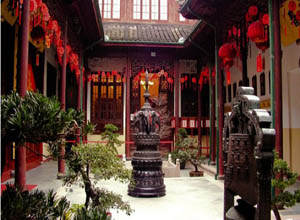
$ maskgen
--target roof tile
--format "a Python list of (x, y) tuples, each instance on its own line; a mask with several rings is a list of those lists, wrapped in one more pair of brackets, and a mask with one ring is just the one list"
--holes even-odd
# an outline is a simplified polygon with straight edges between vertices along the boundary
[(147, 24), (125, 23), (119, 23), (103, 22), (104, 33), (109, 37), (109, 41), (113, 41), (136, 42), (151, 42), (156, 43), (154, 42), (169, 43), (177, 43), (180, 38), (182, 37), (186, 38), (192, 31), (194, 27), (186, 25), (164, 24)]

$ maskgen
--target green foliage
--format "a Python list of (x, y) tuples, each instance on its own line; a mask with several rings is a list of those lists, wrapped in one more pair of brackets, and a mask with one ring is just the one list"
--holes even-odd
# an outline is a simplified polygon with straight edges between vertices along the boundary
[(49, 191), (47, 194), (42, 191), (37, 190), (31, 191), (33, 192), (24, 191), (19, 187), (11, 186), (7, 184), (6, 187), (7, 187), (5, 191), (3, 191), (1, 198), (1, 216), (3, 219), (10, 220), (38, 219), (68, 219), (68, 215), (69, 203), (65, 197), (58, 199), (55, 198), (56, 194), (52, 191)]
[[(113, 125), (105, 125), (106, 131), (101, 134), (102, 138), (108, 141), (107, 145), (99, 144), (83, 144), (72, 147), (71, 153), (69, 153), (65, 159), (69, 169), (67, 174), (64, 179), (64, 185), (72, 185), (79, 181), (83, 184), (80, 185), (85, 189), (86, 195), (86, 200), (85, 207), (77, 210), (78, 219), (83, 215), (90, 216), (82, 219), (105, 219), (102, 215), (112, 208), (124, 211), (129, 215), (133, 211), (128, 204), (122, 201), (121, 196), (112, 192), (94, 186), (95, 183), (100, 180), (107, 180), (111, 179), (118, 180), (123, 183), (131, 181), (131, 172), (126, 168), (124, 163), (117, 155), (117, 151), (116, 146), (119, 146), (121, 143), (118, 139), (119, 134), (117, 133), (117, 128)], [(95, 179), (91, 181), (90, 173), (94, 175)]]
[(106, 220), (110, 220), (111, 219), (111, 215), (107, 214), (109, 213), (104, 212), (98, 208), (91, 208), (87, 209), (84, 207), (82, 207), (77, 209), (74, 215), (73, 220)]
[(92, 124), (89, 120), (83, 127), (82, 131), (83, 135), (84, 136), (85, 136), (94, 132), (95, 130), (96, 125)]
[(108, 142), (107, 145), (110, 149), (112, 149), (117, 155), (117, 147), (121, 146), (122, 142), (119, 139), (119, 133), (117, 133), (118, 129), (119, 128), (112, 124), (106, 124), (105, 126), (105, 130), (101, 135), (102, 140), (106, 140)]
[(17, 93), (14, 92), (10, 95), (3, 96), (1, 102), (1, 122), (2, 126), (1, 131), (3, 138), (10, 141), (14, 141), (19, 145), (25, 142), (37, 143), (40, 142), (51, 142), (55, 141), (59, 138), (59, 134), (62, 134), (72, 126), (73, 118), (76, 114), (80, 114), (73, 110), (66, 112), (62, 111), (58, 100), (54, 97), (50, 98), (46, 97), (41, 94), (32, 92), (27, 92), (24, 98), (20, 97)]
[(283, 160), (278, 157), (278, 153), (274, 151), (275, 156), (273, 168), (273, 172), (272, 185), (276, 190), (278, 192), (272, 199), (272, 204), (278, 206), (282, 206), (289, 207), (294, 206), (296, 202), (300, 200), (300, 192), (298, 189), (294, 192), (287, 191), (286, 188), (294, 184), (298, 178), (298, 174), (291, 171), (291, 170), (288, 166), (287, 162)]

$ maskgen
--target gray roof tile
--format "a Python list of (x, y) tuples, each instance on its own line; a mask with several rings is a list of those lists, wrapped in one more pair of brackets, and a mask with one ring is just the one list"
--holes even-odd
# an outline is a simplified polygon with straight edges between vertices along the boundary
[(121, 23), (103, 22), (104, 34), (108, 36), (109, 38), (108, 42), (111, 41), (137, 42), (151, 42), (156, 43), (154, 42), (167, 43), (177, 43), (180, 37), (186, 38), (192, 31), (194, 27), (187, 25), (163, 24), (147, 24), (125, 23)]

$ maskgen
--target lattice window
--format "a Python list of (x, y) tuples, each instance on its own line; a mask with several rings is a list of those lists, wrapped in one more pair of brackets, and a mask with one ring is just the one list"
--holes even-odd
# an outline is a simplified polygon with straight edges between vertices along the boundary
[(120, 0), (99, 0), (99, 6), (102, 18), (105, 19), (120, 19)]
[(168, 0), (133, 0), (133, 19), (140, 20), (140, 19), (145, 20), (168, 20)]
[(97, 125), (96, 132), (100, 132), (104, 131), (104, 125), (110, 123), (115, 125), (118, 127), (120, 132), (122, 132), (123, 124), (123, 84), (121, 78), (111, 74), (110, 72), (106, 75), (96, 76), (92, 84), (92, 103), (91, 107), (92, 113), (92, 122)]

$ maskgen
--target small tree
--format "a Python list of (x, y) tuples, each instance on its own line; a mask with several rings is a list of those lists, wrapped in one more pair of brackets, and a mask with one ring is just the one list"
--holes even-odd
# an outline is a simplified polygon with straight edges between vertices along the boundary
[[(106, 145), (98, 144), (89, 144), (73, 146), (71, 151), (65, 158), (69, 169), (64, 179), (64, 185), (70, 185), (74, 184), (78, 181), (82, 181), (82, 186), (85, 190), (86, 196), (84, 211), (86, 214), (93, 211), (101, 214), (106, 213), (109, 209), (114, 208), (125, 211), (128, 215), (133, 211), (127, 203), (123, 202), (121, 196), (117, 194), (95, 186), (98, 180), (107, 180), (113, 178), (122, 182), (129, 182), (131, 179), (131, 175), (130, 171), (126, 169), (123, 161), (117, 157), (117, 151), (116, 147), (120, 146), (121, 142), (118, 139), (119, 134), (115, 132), (119, 129), (113, 125), (106, 125), (105, 128), (106, 128), (105, 132), (101, 135), (103, 139), (108, 141)], [(95, 178), (93, 183), (90, 174), (94, 174)], [(77, 213), (83, 215), (82, 210)]]
[(77, 116), (80, 118), (81, 113), (71, 109), (66, 112), (61, 110), (60, 102), (55, 97), (49, 98), (38, 93), (31, 92), (27, 92), (23, 99), (18, 93), (14, 92), (11, 95), (2, 96), (1, 103), (1, 133), (3, 142), (1, 147), (1, 151), (5, 150), (6, 144), (10, 142), (16, 142), (16, 147), (23, 146), (26, 142), (35, 143), (45, 142), (54, 143), (58, 141), (64, 133), (68, 133), (76, 122), (80, 124), (80, 120), (73, 120)]
[(272, 208), (277, 220), (281, 219), (278, 209), (279, 208), (287, 207), (291, 207), (295, 205), (298, 200), (299, 202), (300, 196), (300, 190), (297, 190), (293, 192), (287, 191), (286, 188), (294, 184), (298, 178), (298, 174), (291, 171), (291, 170), (288, 166), (287, 162), (279, 158), (278, 153), (274, 151), (275, 158), (274, 159), (273, 171), (272, 186), (274, 190), (275, 188), (275, 196), (272, 197)]

